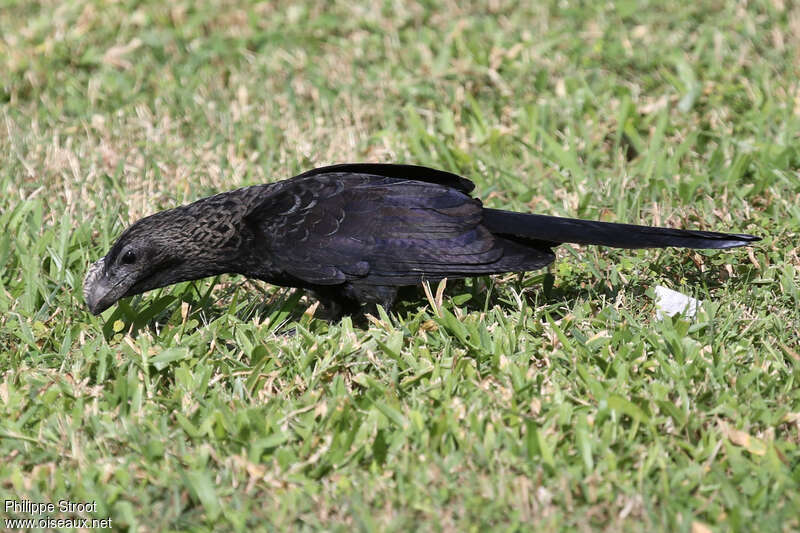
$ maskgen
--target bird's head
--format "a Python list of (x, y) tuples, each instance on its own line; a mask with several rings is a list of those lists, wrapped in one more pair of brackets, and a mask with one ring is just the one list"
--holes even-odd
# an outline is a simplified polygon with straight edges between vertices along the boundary
[(193, 280), (226, 272), (228, 261), (234, 252), (231, 247), (237, 245), (236, 230), (226, 217), (198, 216), (196, 212), (203, 212), (191, 206), (186, 206), (154, 214), (140, 220), (124, 231), (105, 256), (90, 265), (84, 280), (84, 296), (89, 310), (96, 315), (107, 309), (122, 298), (183, 281)]

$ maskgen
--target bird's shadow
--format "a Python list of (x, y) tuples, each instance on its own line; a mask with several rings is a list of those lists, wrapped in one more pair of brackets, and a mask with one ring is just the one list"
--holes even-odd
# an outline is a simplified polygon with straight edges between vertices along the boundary
[[(308, 326), (338, 322), (342, 317), (329, 315), (324, 308), (302, 290), (284, 288), (272, 289), (267, 284), (247, 279), (223, 285), (219, 292), (216, 278), (212, 284), (185, 283), (170, 291), (166, 290), (153, 297), (137, 297), (120, 301), (116, 311), (104, 322), (103, 333), (108, 341), (122, 331), (135, 338), (142, 330), (157, 334), (170, 324), (194, 322), (198, 325), (207, 325), (232, 314), (239, 321), (259, 324), (277, 335), (291, 334), (298, 323)], [(519, 310), (520, 298), (524, 298), (526, 305), (545, 310), (554, 320), (569, 312), (570, 305), (577, 301), (615, 300), (623, 291), (628, 298), (645, 299), (650, 285), (639, 283), (624, 283), (620, 278), (614, 283), (587, 270), (570, 274), (566, 282), (561, 282), (550, 272), (520, 275), (514, 274), (451, 280), (447, 281), (444, 297), (447, 306), (459, 308), (466, 313), (483, 312), (496, 308), (511, 314)], [(735, 276), (729, 278), (727, 269), (710, 261), (707, 269), (700, 269), (691, 259), (681, 262), (657, 257), (648, 264), (654, 286), (657, 280), (666, 280), (672, 286), (685, 285), (700, 293), (726, 287), (736, 288), (748, 285), (758, 275), (753, 265), (742, 263), (735, 266)], [(430, 305), (427, 293), (422, 286), (401, 287), (394, 308), (388, 313), (399, 321), (416, 317)], [(364, 330), (371, 324), (365, 313), (376, 313), (364, 307), (363, 313), (352, 316), (353, 325)], [(430, 291), (435, 294), (437, 287), (432, 284)]]
[[(573, 273), (561, 280), (551, 272), (520, 275), (510, 274), (493, 277), (485, 277), (456, 280), (447, 284), (445, 296), (453, 306), (465, 293), (471, 297), (457, 306), (465, 312), (485, 312), (496, 307), (510, 315), (519, 311), (520, 298), (524, 298), (526, 304), (540, 311), (543, 319), (546, 314), (555, 320), (567, 314), (575, 302), (603, 300), (613, 302), (623, 293), (626, 298), (649, 302), (652, 295), (651, 288), (661, 283), (675, 287), (682, 286), (702, 299), (704, 294), (723, 288), (736, 289), (748, 286), (758, 275), (756, 268), (747, 262), (732, 265), (733, 277), (723, 265), (706, 260), (702, 269), (688, 256), (685, 261), (675, 261), (675, 256), (660, 255), (648, 263), (647, 282), (639, 273), (616, 277), (615, 282), (606, 276), (598, 276), (587, 270), (577, 274)], [(399, 316), (412, 316), (419, 311), (419, 303), (426, 303), (426, 295), (422, 288), (414, 288), (417, 298), (398, 302), (395, 309)], [(635, 278), (638, 282), (622, 281), (628, 278)]]
[(240, 322), (253, 322), (278, 333), (288, 330), (291, 323), (300, 322), (309, 307), (301, 304), (304, 292), (287, 288), (268, 290), (266, 284), (246, 279), (236, 282), (223, 284), (221, 290), (216, 277), (211, 283), (185, 282), (174, 288), (163, 289), (154, 296), (137, 296), (119, 301), (116, 309), (106, 320), (103, 326), (104, 337), (108, 340), (123, 332), (134, 339), (145, 330), (158, 337), (169, 326), (184, 325), (207, 326), (225, 317), (233, 317)]

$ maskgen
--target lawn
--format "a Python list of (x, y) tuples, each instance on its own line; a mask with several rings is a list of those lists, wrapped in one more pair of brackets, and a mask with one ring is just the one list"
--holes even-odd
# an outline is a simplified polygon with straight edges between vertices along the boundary
[[(411, 530), (740, 531), (799, 531), (800, 516), (800, 5), (786, 0), (683, 2), (507, 2), (500, 0), (421, 2), (45, 1), (0, 0), (0, 406), (0, 501), (97, 502), (94, 512), (50, 512), (51, 518), (110, 518), (114, 528), (136, 530)], [(487, 206), (603, 220), (751, 233), (764, 237), (756, 246), (725, 251), (634, 251), (562, 245), (552, 269), (434, 285), (365, 323), (323, 320), (312, 297), (234, 276), (181, 284), (132, 298), (94, 318), (85, 307), (80, 286), (88, 264), (103, 255), (124, 227), (143, 215), (236, 187), (282, 179), (319, 165), (350, 161), (406, 162), (433, 166), (469, 176)], [(655, 318), (654, 288), (661, 285), (704, 300), (695, 318)], [(0, 517), (31, 518), (31, 513), (0, 508)]]

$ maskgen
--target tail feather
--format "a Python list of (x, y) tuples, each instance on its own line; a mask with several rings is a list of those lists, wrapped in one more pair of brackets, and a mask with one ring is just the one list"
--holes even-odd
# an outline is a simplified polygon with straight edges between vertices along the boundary
[(575, 219), (533, 214), (519, 213), (493, 209), (484, 209), (484, 225), (493, 233), (555, 244), (566, 243), (598, 245), (622, 248), (659, 248), (672, 247), (721, 249), (743, 246), (762, 239), (756, 236), (745, 234), (729, 234), (714, 232), (676, 229)]

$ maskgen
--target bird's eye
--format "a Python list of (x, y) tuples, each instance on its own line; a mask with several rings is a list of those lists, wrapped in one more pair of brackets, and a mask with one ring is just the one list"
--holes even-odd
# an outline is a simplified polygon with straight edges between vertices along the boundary
[(136, 260), (136, 255), (133, 251), (129, 250), (123, 254), (123, 255), (121, 260), (123, 264), (133, 264)]

